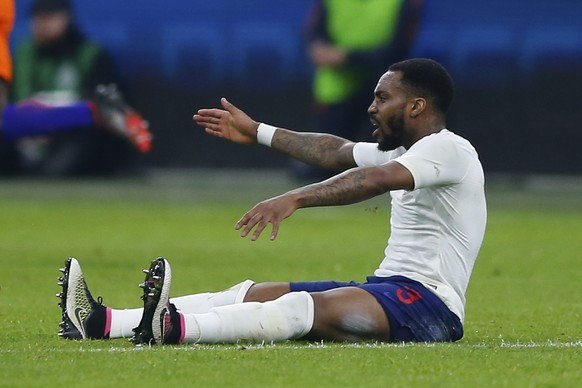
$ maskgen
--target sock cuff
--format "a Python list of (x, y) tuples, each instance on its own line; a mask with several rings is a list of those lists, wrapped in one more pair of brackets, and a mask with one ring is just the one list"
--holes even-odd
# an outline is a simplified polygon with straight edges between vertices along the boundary
[(234, 303), (236, 304), (241, 303), (243, 302), (245, 297), (249, 290), (255, 283), (254, 281), (248, 279), (238, 284), (239, 288), (239, 289), (235, 298)]
[(185, 318), (183, 313), (178, 312), (179, 316), (180, 330), (180, 335), (178, 343), (183, 343), (185, 338), (186, 333)]
[(111, 308), (107, 307), (105, 309), (106, 321), (105, 319), (104, 338), (109, 338), (111, 330), (112, 312)]
[(313, 328), (315, 312), (313, 296), (309, 293), (304, 291), (307, 296), (307, 320), (307, 325), (305, 331), (302, 335), (303, 336), (307, 335), (312, 329)]

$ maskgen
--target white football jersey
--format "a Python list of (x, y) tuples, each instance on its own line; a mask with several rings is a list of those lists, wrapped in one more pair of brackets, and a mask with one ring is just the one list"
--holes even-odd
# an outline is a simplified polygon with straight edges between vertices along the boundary
[(376, 143), (356, 143), (352, 154), (358, 166), (376, 166), (392, 161), (398, 162), (410, 171), (414, 179), (414, 190), (396, 190), (391, 192), (391, 232), (385, 252), (385, 256), (374, 276), (385, 277), (399, 275), (421, 282), (429, 289), (435, 292), (460, 319), (464, 320), (465, 295), (473, 267), (483, 240), (486, 224), (487, 213), (484, 189), (484, 173), (476, 151), (468, 141), (444, 128), (439, 132), (420, 139), (407, 150), (402, 147), (386, 152), (379, 151)]

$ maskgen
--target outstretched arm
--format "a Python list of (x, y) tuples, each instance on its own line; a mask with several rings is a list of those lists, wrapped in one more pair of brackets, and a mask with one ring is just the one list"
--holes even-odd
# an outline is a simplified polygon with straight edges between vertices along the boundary
[(261, 233), (269, 223), (273, 225), (270, 239), (274, 240), (277, 236), (281, 221), (289, 217), (299, 208), (342, 205), (350, 204), (366, 200), (391, 190), (404, 189), (412, 189), (414, 185), (414, 180), (410, 171), (397, 162), (392, 161), (384, 165), (373, 167), (354, 168), (327, 180), (290, 191), (279, 196), (269, 199), (258, 204), (244, 215), (235, 225), (236, 230), (242, 229), (241, 236), (245, 237), (254, 230), (250, 240), (257, 240)]
[[(276, 128), (270, 143), (271, 147), (293, 158), (309, 164), (324, 168), (340, 170), (356, 166), (352, 153), (354, 143), (345, 139), (327, 134), (297, 132), (282, 128)], [(242, 144), (257, 144), (257, 133), (260, 124), (222, 97), (221, 102), (224, 109), (200, 109), (193, 117), (194, 121), (205, 129), (208, 134)]]

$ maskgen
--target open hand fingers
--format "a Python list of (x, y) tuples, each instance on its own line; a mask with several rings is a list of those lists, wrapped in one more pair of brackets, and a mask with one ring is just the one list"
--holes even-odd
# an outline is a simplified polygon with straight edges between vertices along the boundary
[(223, 138), (227, 135), (225, 133), (225, 129), (223, 126), (223, 121), (227, 113), (227, 112), (222, 110), (216, 109), (200, 109), (197, 114), (193, 115), (193, 119), (199, 126), (203, 127), (208, 134), (218, 137)]
[(256, 136), (258, 124), (242, 111), (223, 98), (220, 102), (225, 109), (209, 108), (199, 109), (193, 117), (193, 120), (200, 126), (204, 128), (208, 134), (242, 144), (253, 144), (257, 142)]
[(221, 119), (226, 112), (221, 110), (215, 109), (201, 109), (193, 116), (193, 120), (198, 124), (202, 126), (209, 124), (216, 124), (220, 123)]
[(251, 241), (256, 241), (260, 236), (263, 231), (269, 223), (273, 224), (273, 232), (271, 233), (270, 240), (274, 240), (278, 232), (279, 222), (271, 219), (264, 219), (260, 214), (256, 214), (252, 215), (250, 213), (246, 213), (235, 225), (235, 229), (239, 231), (242, 227), (241, 237), (246, 237), (254, 230), (251, 237)]
[[(261, 220), (261, 221), (256, 224), (255, 230), (251, 237), (251, 241), (256, 241), (259, 237), (267, 225), (267, 222)], [(250, 233), (251, 230), (249, 228), (248, 232)]]
[(213, 108), (204, 108), (198, 110), (196, 115), (194, 116), (207, 117), (211, 117), (220, 118), (226, 111), (221, 109)]

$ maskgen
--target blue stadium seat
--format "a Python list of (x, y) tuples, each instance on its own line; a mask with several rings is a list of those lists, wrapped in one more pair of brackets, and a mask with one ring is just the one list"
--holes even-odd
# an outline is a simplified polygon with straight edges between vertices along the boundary
[(459, 27), (455, 44), (452, 65), (452, 70), (455, 74), (457, 79), (463, 83), (475, 86), (490, 86), (513, 82), (519, 77), (518, 58), (519, 43), (517, 30), (508, 25), (497, 25), (486, 24), (482, 25), (467, 25)]
[(293, 76), (300, 61), (305, 54), (301, 48), (301, 42), (299, 32), (294, 26), (277, 23), (268, 22), (258, 23), (252, 23), (242, 22), (235, 25), (233, 29), (233, 51), (231, 57), (235, 71), (235, 82), (240, 85), (259, 88), (283, 85), (292, 81)]
[(416, 41), (412, 49), (411, 57), (423, 57), (433, 59), (448, 67), (451, 62), (452, 48), (455, 36), (453, 29), (451, 27), (443, 25), (431, 24), (431, 25), (423, 25), (418, 33)]
[(130, 73), (132, 64), (127, 62), (128, 56), (128, 48), (132, 46), (130, 38), (130, 30), (127, 24), (122, 22), (112, 22), (106, 23), (90, 20), (82, 24), (82, 30), (87, 36), (87, 37), (100, 43), (114, 59), (122, 74)]
[(185, 87), (206, 87), (223, 83), (229, 70), (227, 66), (232, 56), (222, 29), (217, 23), (197, 23), (195, 24), (183, 24), (167, 26), (162, 32), (161, 64), (163, 77), (175, 85)]
[(520, 59), (521, 66), (528, 77), (532, 77), (536, 75), (547, 71), (572, 70), (582, 71), (582, 26), (566, 25), (542, 25), (529, 28), (526, 33)]
[(81, 28), (84, 33), (91, 39), (97, 40), (108, 49), (113, 52), (120, 53), (124, 52), (130, 44), (129, 32), (129, 28), (126, 23), (118, 22), (103, 23), (90, 20), (84, 23)]

